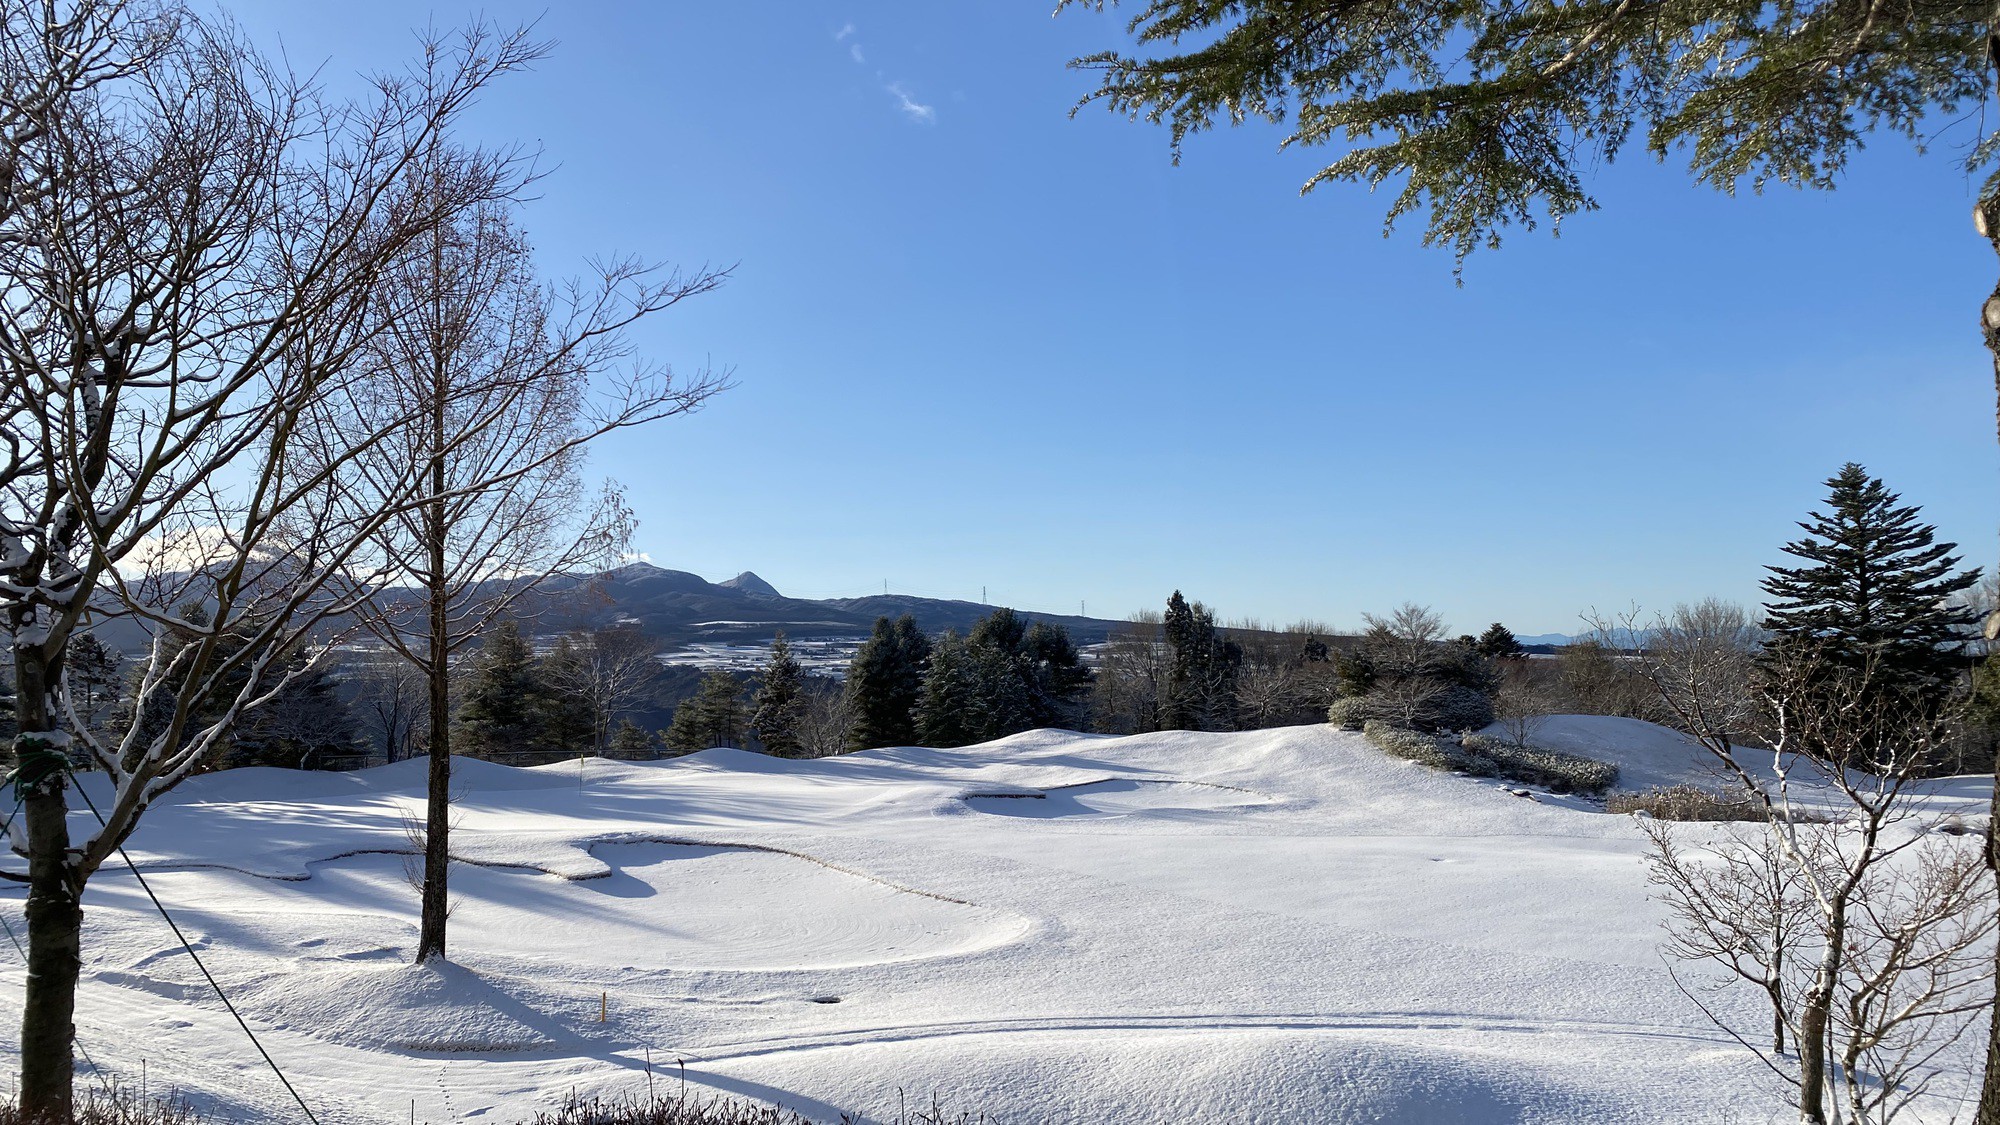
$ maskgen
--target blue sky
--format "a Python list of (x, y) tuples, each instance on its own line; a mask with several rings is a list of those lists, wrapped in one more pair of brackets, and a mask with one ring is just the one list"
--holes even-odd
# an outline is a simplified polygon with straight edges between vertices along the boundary
[[(1974, 321), (1999, 265), (1969, 227), (1974, 186), (1954, 164), (1965, 133), (1943, 135), (1927, 157), (1886, 136), (1861, 153), (1837, 192), (1720, 196), (1634, 151), (1594, 181), (1604, 209), (1474, 256), (1456, 288), (1449, 254), (1420, 246), (1418, 225), (1381, 237), (1384, 197), (1341, 184), (1298, 195), (1325, 153), (1277, 150), (1279, 130), (1258, 125), (1197, 136), (1173, 168), (1164, 130), (1070, 107), (1090, 86), (1065, 60), (1122, 41), (1122, 18), (1077, 12), (1050, 19), (1050, 4), (826, 3), (486, 4), (483, 14), (504, 24), (537, 19), (555, 54), (493, 90), (469, 125), (477, 137), (539, 142), (553, 171), (524, 216), (547, 274), (614, 250), (674, 263), (737, 263), (734, 281), (635, 333), (642, 353), (681, 366), (731, 366), (739, 385), (701, 414), (604, 441), (592, 469), (628, 485), (651, 560), (718, 579), (749, 568), (796, 597), (892, 590), (1117, 617), (1182, 589), (1230, 618), (1355, 620), (1408, 599), (1432, 605), (1463, 631), (1500, 619), (1524, 633), (1574, 630), (1579, 611), (1720, 595), (1743, 601), (1842, 461), (1863, 461), (1983, 563), (1995, 553), (1993, 381)], [(341, 4), (253, 3), (231, 9), (251, 36), (337, 86), (408, 57), (422, 7), (352, 0)]]

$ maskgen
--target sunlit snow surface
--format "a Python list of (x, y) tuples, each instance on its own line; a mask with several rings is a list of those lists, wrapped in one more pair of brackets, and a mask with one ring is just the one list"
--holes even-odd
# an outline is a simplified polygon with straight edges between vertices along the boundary
[[(1112, 739), (1042, 731), (963, 750), (890, 749), (804, 763), (721, 749), (666, 763), (575, 762), (526, 770), (459, 761), (450, 965), (411, 967), (417, 909), (404, 858), (421, 800), (421, 762), (341, 776), (246, 769), (192, 780), (149, 813), (130, 853), (324, 1122), (459, 1121), (512, 1122), (576, 1092), (619, 1094), (689, 1084), (781, 1102), (814, 1115), (893, 1115), (900, 1088), (1010, 1125), (1053, 1122), (1756, 1122), (1786, 1118), (1769, 1074), (1705, 1020), (1667, 977), (1635, 824), (1576, 799), (1531, 795), (1386, 758), (1358, 736), (1319, 727), (1236, 734), (1165, 734)], [(285, 1122), (297, 1115), (128, 875), (109, 869), (91, 883), (79, 1040), (107, 1069), (192, 1091), (223, 1112)], [(1544, 733), (1564, 748), (1620, 759), (1640, 785), (1700, 776), (1698, 751), (1661, 729), (1624, 720), (1556, 719)], [(1983, 814), (1983, 785), (1941, 782), (1918, 821)], [(0, 994), (18, 1004), (23, 971), (7, 959)], [(0, 898), (18, 925), (20, 893)]]

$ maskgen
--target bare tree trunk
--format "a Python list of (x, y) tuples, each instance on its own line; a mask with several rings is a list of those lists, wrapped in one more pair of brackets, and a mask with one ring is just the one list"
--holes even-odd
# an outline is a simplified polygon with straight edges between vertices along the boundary
[(1768, 865), (1767, 900), (1771, 909), (1770, 960), (1764, 986), (1772, 1010), (1773, 1028), (1773, 1054), (1783, 1056), (1786, 1042), (1787, 1010), (1784, 990), (1785, 955), (1788, 939), (1784, 907), (1785, 889), (1782, 869), (1775, 863)]
[(445, 404), (440, 377), (432, 395), (433, 456), (431, 467), (431, 497), (426, 518), (430, 571), (426, 590), (429, 630), (426, 674), (429, 692), (429, 759), (424, 867), (418, 961), (446, 957), (448, 890), (450, 788), (449, 693), (449, 592), (447, 588), (444, 437)]
[[(1995, 1003), (1989, 1022), (1989, 1039), (1980, 1096), (1973, 1125), (2000, 1125), (2000, 1003)], [(1994, 361), (1996, 397), (1996, 433), (2000, 433), (2000, 284), (1984, 302), (1981, 317), (1982, 335)], [(1993, 245), (1996, 255), (2000, 255), (2000, 196), (1988, 196), (1978, 201), (1974, 213), (1975, 229)], [(2000, 756), (1996, 756), (1993, 793), (1987, 836), (1987, 863), (2000, 881), (2000, 851), (1996, 849), (1994, 834), (2000, 815)], [(1988, 54), (2000, 72), (2000, 11), (1996, 11), (1993, 30), (1989, 32)], [(1994, 639), (2000, 620), (1999, 611), (1984, 624), (1987, 638)], [(2000, 947), (1996, 947), (1996, 974), (2000, 974)]]
[(1773, 1026), (1772, 1033), (1774, 1055), (1782, 1055), (1785, 1049), (1786, 1033), (1784, 1002), (1782, 991), (1782, 954), (1774, 955), (1772, 974), (1766, 985), (1766, 993), (1773, 1010), (1772, 1015)]
[[(1989, 1018), (1989, 1040), (1980, 1096), (1973, 1125), (2000, 1125), (2000, 1003), (1995, 1003)], [(1996, 754), (1994, 791), (1992, 795), (1985, 844), (1986, 865), (2000, 878), (2000, 841), (1996, 841), (1995, 826), (2000, 824), (2000, 754)], [(2000, 946), (1996, 946), (1996, 980), (2000, 980)], [(1996, 379), (2000, 379), (2000, 350), (1996, 350)], [(2000, 298), (2000, 289), (1996, 289), (1996, 298)]]
[(79, 976), (82, 914), (78, 887), (70, 870), (64, 771), (56, 768), (43, 774), (32, 758), (60, 750), (35, 737), (54, 728), (49, 705), (52, 670), (40, 643), (15, 647), (19, 733), (15, 745), (16, 776), (29, 843), (29, 891), (25, 907), (29, 941), (28, 973), (22, 1021), (20, 1111), (24, 1120), (66, 1122), (70, 1119), (75, 990)]
[(1805, 996), (1797, 1036), (1800, 1064), (1800, 1125), (1824, 1125), (1828, 1121), (1825, 1098), (1828, 1091), (1827, 1068), (1831, 1008), (1840, 977), (1848, 936), (1848, 910), (1852, 888), (1851, 884), (1831, 896), (1832, 902), (1826, 906), (1826, 945), (1811, 987)]
[(434, 601), (431, 608), (432, 623), (437, 629), (430, 644), (434, 663), (427, 671), (430, 701), (426, 832), (418, 962), (446, 955), (446, 923), (448, 904), (449, 827), (451, 767), (449, 737), (449, 691), (442, 618), (446, 607), (442, 601)]
[(1822, 964), (1802, 1011), (1798, 1039), (1800, 1065), (1799, 1118), (1801, 1125), (1826, 1125), (1824, 1101), (1826, 1082), (1827, 1031), (1832, 990), (1836, 973), (1831, 964), (1838, 955), (1830, 950)]

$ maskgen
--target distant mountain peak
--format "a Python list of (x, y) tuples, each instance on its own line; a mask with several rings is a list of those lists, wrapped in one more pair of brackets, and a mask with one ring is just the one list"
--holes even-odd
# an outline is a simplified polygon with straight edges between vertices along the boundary
[(735, 589), (747, 594), (771, 597), (782, 597), (778, 590), (753, 572), (745, 571), (736, 576), (718, 584), (723, 587)]

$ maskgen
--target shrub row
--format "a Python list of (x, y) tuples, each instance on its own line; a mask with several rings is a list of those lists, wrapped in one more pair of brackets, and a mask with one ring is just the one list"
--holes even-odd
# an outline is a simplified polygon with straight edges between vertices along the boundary
[(1674, 821), (1757, 821), (1766, 819), (1762, 803), (1748, 794), (1715, 792), (1692, 785), (1675, 785), (1655, 788), (1642, 793), (1614, 794), (1607, 802), (1607, 811), (1614, 813), (1643, 812), (1658, 819)]
[(1492, 701), (1486, 693), (1460, 685), (1450, 685), (1428, 692), (1415, 702), (1400, 701), (1392, 691), (1348, 696), (1333, 701), (1328, 710), (1328, 722), (1347, 730), (1363, 730), (1369, 721), (1379, 721), (1400, 725), (1410, 724), (1421, 730), (1440, 731), (1474, 730), (1489, 725), (1495, 718)]
[(1364, 722), (1363, 731), (1370, 742), (1386, 752), (1434, 768), (1478, 776), (1504, 779), (1540, 786), (1559, 793), (1602, 793), (1618, 781), (1617, 766), (1588, 758), (1539, 749), (1510, 746), (1498, 740), (1478, 735), (1466, 735), (1461, 741), (1399, 728), (1375, 718)]

